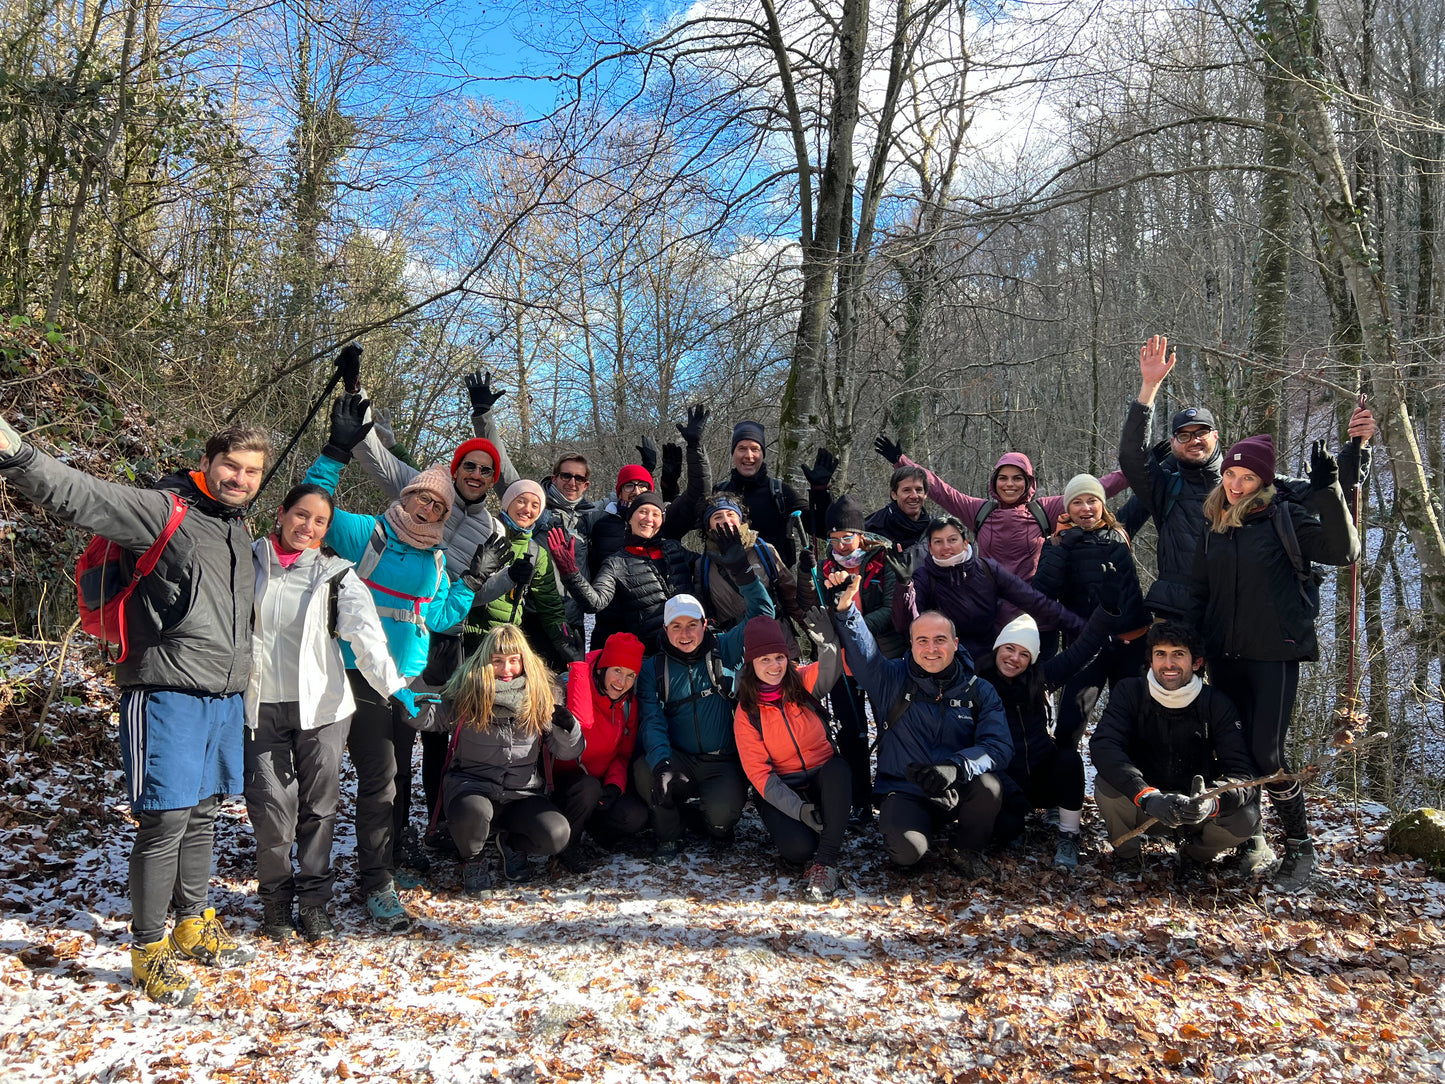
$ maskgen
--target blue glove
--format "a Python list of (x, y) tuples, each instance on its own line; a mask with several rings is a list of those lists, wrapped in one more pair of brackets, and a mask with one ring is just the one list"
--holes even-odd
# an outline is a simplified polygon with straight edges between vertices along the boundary
[(389, 699), (392, 704), (401, 708), (408, 718), (416, 718), (418, 711), (416, 695), (411, 689), (404, 687), (391, 694)]

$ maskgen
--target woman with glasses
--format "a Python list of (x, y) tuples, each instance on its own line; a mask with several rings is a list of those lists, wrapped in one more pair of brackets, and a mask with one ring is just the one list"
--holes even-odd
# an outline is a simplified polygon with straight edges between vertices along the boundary
[[(392, 659), (403, 678), (417, 678), (427, 666), (431, 633), (456, 628), (473, 604), (474, 595), (497, 570), (494, 552), (480, 546), (456, 581), (448, 575), (445, 552), (447, 526), (457, 491), (453, 476), (442, 463), (416, 474), (379, 517), (336, 509), (327, 540), (334, 550), (353, 565), (372, 595)], [(342, 645), (356, 706), (347, 745), (358, 776), (356, 807), (358, 886), (374, 924), (386, 932), (401, 932), (410, 926), (410, 917), (400, 903), (395, 882), (397, 841), (406, 824), (397, 807), (398, 759), (407, 765), (405, 777), (409, 791), (412, 730), (404, 721), (407, 711), (375, 692), (356, 670), (354, 653)], [(367, 434), (369, 404), (360, 394), (339, 396), (333, 407), (330, 438), (305, 479), (333, 493), (353, 450)], [(506, 581), (505, 569), (497, 580)]]

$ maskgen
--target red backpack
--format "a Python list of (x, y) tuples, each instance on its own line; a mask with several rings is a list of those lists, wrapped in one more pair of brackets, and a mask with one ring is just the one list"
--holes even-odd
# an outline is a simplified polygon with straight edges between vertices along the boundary
[(129, 553), (110, 540), (97, 536), (91, 540), (77, 562), (75, 572), (81, 629), (103, 641), (109, 658), (111, 646), (119, 647), (119, 652), (112, 661), (119, 663), (127, 657), (128, 645), (125, 618), (125, 605), (141, 579), (152, 571), (187, 513), (188, 506), (181, 497), (171, 494), (172, 506), (167, 522), (158, 537), (137, 560), (132, 561)]

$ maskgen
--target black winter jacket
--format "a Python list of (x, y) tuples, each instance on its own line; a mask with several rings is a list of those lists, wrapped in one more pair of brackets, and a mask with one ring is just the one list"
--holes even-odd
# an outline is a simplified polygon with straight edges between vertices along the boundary
[(203, 493), (188, 471), (169, 475), (152, 490), (139, 489), (94, 478), (24, 444), (9, 457), (0, 452), (0, 476), (44, 510), (82, 530), (105, 536), (137, 558), (158, 538), (169, 517), (175, 492), (190, 506), (152, 573), (141, 580), (125, 607), (129, 647), (127, 658), (115, 667), (115, 683), (123, 688), (171, 689), (215, 697), (244, 692), (249, 679), (254, 577), (250, 538), (243, 521), (244, 509), (224, 505)]
[[(1150, 695), (1146, 678), (1128, 678), (1115, 685), (1089, 746), (1092, 763), (1101, 778), (1121, 794), (1134, 800), (1149, 786), (1165, 792), (1188, 793), (1194, 775), (1203, 776), (1207, 783), (1256, 778), (1257, 770), (1248, 750), (1237, 708), (1223, 693), (1206, 684), (1191, 705), (1178, 709), (1165, 708)], [(1253, 787), (1220, 795), (1220, 812), (1228, 813), (1254, 799), (1257, 791)]]
[(785, 564), (793, 568), (797, 561), (797, 545), (787, 522), (794, 511), (801, 511), (803, 527), (810, 537), (826, 537), (826, 517), (831, 498), (826, 490), (810, 490), (806, 500), (790, 483), (778, 481), (778, 495), (773, 492), (774, 485), (765, 462), (750, 479), (733, 470), (725, 480), (713, 486), (714, 492), (730, 491), (742, 498), (750, 526), (782, 555)]
[(1319, 659), (1314, 614), (1301, 593), (1299, 579), (1272, 520), (1276, 516), (1289, 515), (1304, 560), (1330, 565), (1348, 565), (1360, 556), (1360, 539), (1345, 505), (1343, 493), (1337, 483), (1325, 490), (1312, 491), (1304, 504), (1278, 497), (1267, 507), (1251, 514), (1240, 527), (1218, 535), (1204, 526), (1196, 549), (1186, 621), (1202, 633), (1207, 657), (1273, 661), (1313, 661)]
[(605, 609), (620, 621), (623, 629), (641, 638), (648, 656), (657, 650), (666, 601), (677, 594), (691, 593), (693, 589), (693, 554), (673, 539), (654, 539), (649, 547), (630, 545), (606, 558), (597, 577), (591, 583), (579, 572), (563, 576), (567, 587), (585, 611), (596, 613)]
[[(686, 448), (687, 484), (682, 494), (667, 505), (659, 537), (680, 540), (696, 527), (705, 496), (712, 489), (710, 460), (701, 445)], [(579, 568), (585, 567), (594, 579), (599, 574), (606, 559), (623, 548), (626, 542), (627, 526), (624, 511), (612, 500), (603, 505), (595, 506), (579, 519), (576, 530), (588, 538), (587, 564), (583, 564), (579, 551)]]
[[(1062, 603), (1077, 616), (1087, 619), (1098, 604), (1099, 585), (1109, 578), (1121, 584), (1119, 616), (1111, 631), (1121, 634), (1150, 624), (1129, 543), (1120, 530), (1102, 526), (1089, 532), (1077, 527), (1068, 528), (1046, 543), (1032, 585), (1039, 592)], [(1112, 571), (1106, 573), (1105, 565), (1112, 565)]]
[(993, 685), (1004, 707), (1013, 741), (1014, 756), (1005, 772), (1020, 786), (1040, 767), (1051, 761), (1057, 750), (1055, 739), (1049, 732), (1050, 711), (1046, 693), (1061, 688), (1099, 652), (1108, 641), (1117, 617), (1097, 607), (1078, 637), (1065, 649), (1041, 664), (1032, 665), (1016, 678), (1006, 678), (998, 671), (995, 653), (989, 652), (977, 665), (978, 677)]

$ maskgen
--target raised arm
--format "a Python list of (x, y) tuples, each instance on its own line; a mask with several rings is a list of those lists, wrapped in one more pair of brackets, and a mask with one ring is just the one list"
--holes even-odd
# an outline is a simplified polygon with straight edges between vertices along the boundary
[(521, 477), (510, 459), (505, 442), (496, 423), (493, 407), (498, 400), (506, 394), (506, 389), (491, 387), (491, 372), (479, 370), (465, 377), (468, 397), (472, 407), (472, 419), (475, 436), (491, 441), (498, 453), (497, 476), (495, 486), (499, 494)]
[[(1047, 597), (1025, 582), (995, 563), (991, 569), (994, 573), (999, 595), (1034, 617), (1038, 622), (1056, 625), (1070, 635), (1076, 635), (1083, 629), (1084, 621), (1061, 604)], [(980, 561), (990, 560), (981, 557)]]
[(950, 485), (928, 467), (914, 461), (905, 455), (900, 455), (897, 466), (918, 466), (926, 472), (928, 498), (945, 510), (957, 516), (967, 524), (971, 524), (978, 511), (986, 500), (965, 494)]
[(702, 443), (709, 415), (708, 408), (700, 403), (689, 408), (686, 423), (676, 426), (684, 439), (687, 470), (687, 487), (666, 509), (660, 535), (664, 537), (680, 540), (698, 524), (707, 495), (712, 491), (713, 481), (709, 459)]

